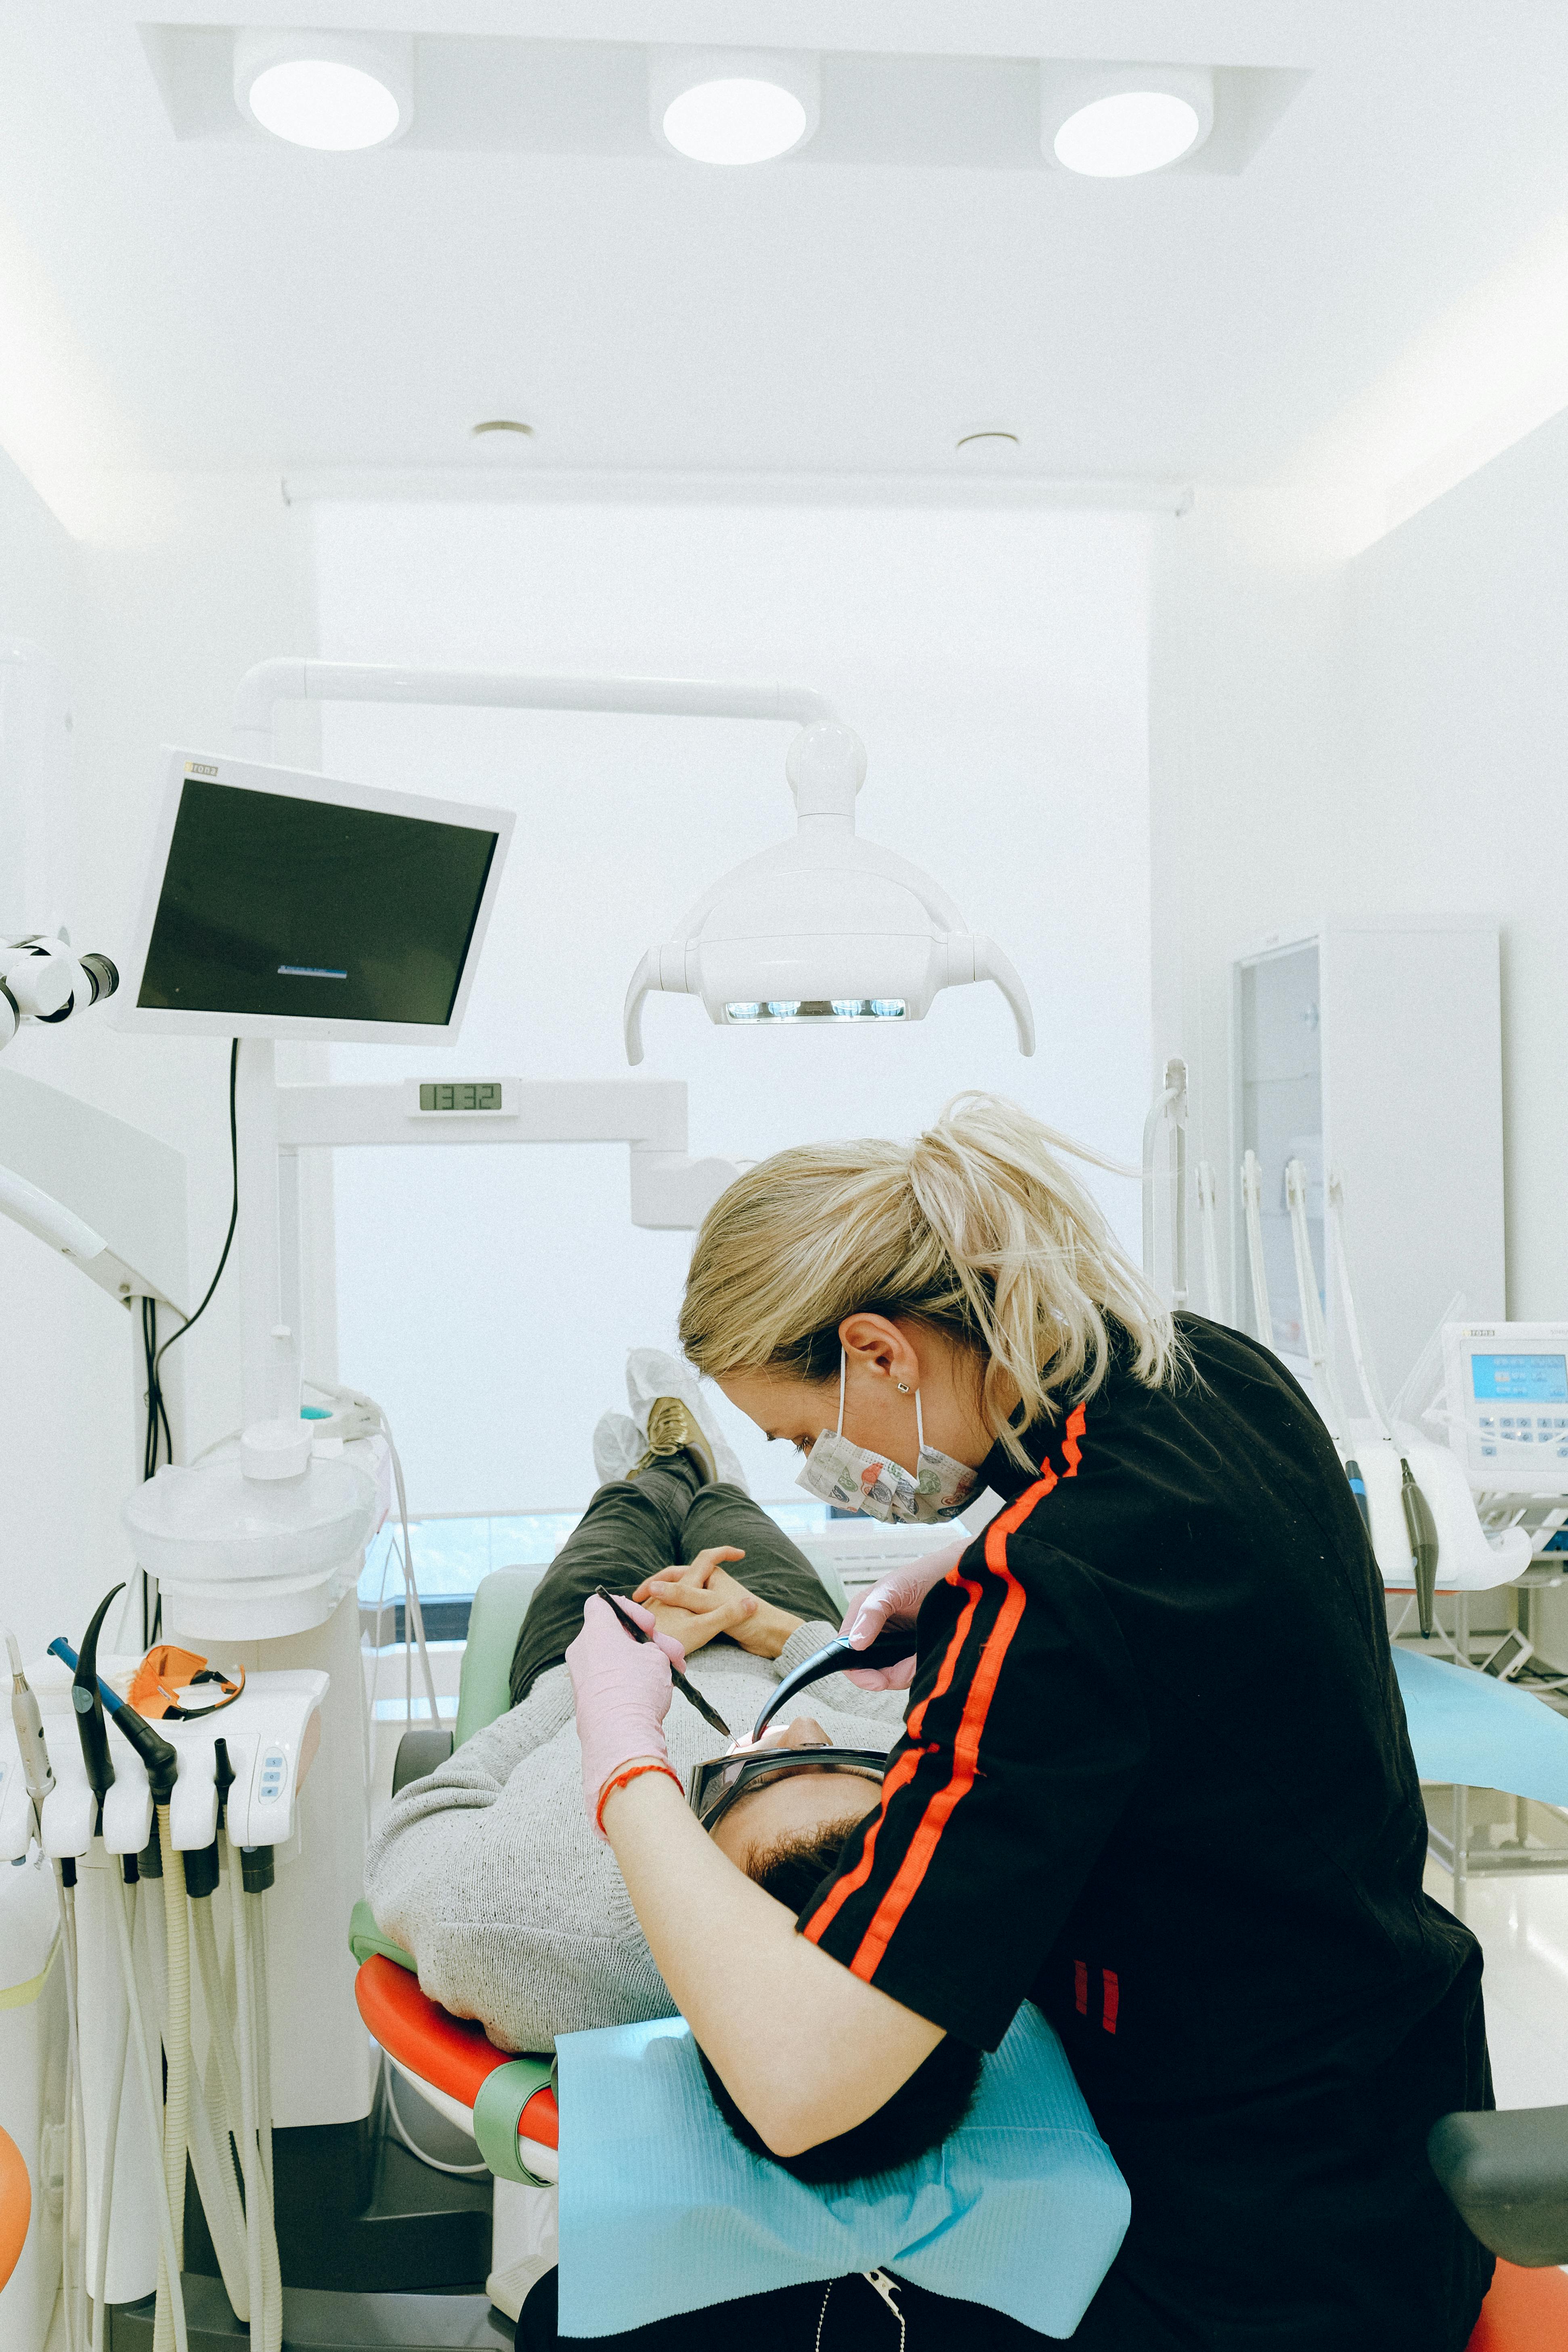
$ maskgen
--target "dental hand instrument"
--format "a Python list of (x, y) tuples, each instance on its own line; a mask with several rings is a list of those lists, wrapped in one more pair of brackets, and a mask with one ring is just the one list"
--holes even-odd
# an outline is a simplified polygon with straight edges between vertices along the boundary
[(27, 1683), (16, 1635), (7, 1629), (5, 1641), (13, 1675), (12, 1719), (20, 1754), (25, 1784), (33, 1807), (36, 1829), (41, 1836), (41, 1819), (43, 1801), (55, 1784), (37, 1696)]
[[(728, 1738), (733, 1736), (729, 1726), (689, 1681), (686, 1675), (671, 1663), (670, 1671), (673, 1684), (712, 1727)], [(650, 1643), (651, 1635), (635, 1621), (620, 1600), (601, 1586), (595, 1589), (595, 1596), (606, 1601), (633, 1639), (642, 1643)]]

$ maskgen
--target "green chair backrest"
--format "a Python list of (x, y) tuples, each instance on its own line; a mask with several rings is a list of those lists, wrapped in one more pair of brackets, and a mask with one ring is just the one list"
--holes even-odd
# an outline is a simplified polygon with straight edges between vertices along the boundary
[(471, 1606), (467, 1643), (461, 1670), (454, 1748), (510, 1708), (510, 1674), (521, 1626), (532, 1595), (546, 1572), (547, 1564), (515, 1566), (492, 1571), (480, 1581)]

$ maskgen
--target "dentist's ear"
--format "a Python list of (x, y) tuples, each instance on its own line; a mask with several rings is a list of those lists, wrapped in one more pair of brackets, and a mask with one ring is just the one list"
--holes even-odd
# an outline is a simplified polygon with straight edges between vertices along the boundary
[(911, 1393), (921, 1383), (921, 1363), (916, 1349), (904, 1329), (890, 1318), (872, 1312), (857, 1312), (844, 1318), (837, 1334), (847, 1357), (862, 1370), (868, 1370), (896, 1384), (901, 1393)]

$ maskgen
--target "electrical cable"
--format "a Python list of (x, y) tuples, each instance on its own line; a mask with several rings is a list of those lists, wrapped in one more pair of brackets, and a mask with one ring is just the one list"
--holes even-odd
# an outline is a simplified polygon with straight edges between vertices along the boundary
[(437, 2159), (418, 2146), (410, 2134), (399, 2112), (395, 2097), (396, 2073), (384, 2050), (381, 2054), (387, 2110), (395, 2132), (403, 2145), (420, 2163), (435, 2172), (459, 2178), (478, 2178), (489, 2175), (489, 2167), (482, 2161), (476, 2164), (456, 2164)]
[[(231, 1149), (232, 1202), (229, 1223), (219, 1262), (207, 1289), (197, 1307), (157, 1349), (153, 1360), (154, 1381), (160, 1362), (170, 1348), (182, 1339), (200, 1318), (210, 1303), (226, 1265), (237, 1227), (239, 1201), (237, 1155), (237, 1080), (239, 1039), (232, 1042), (229, 1077), (229, 1120)], [(159, 1409), (162, 1412), (161, 1390), (158, 1393)]]
[(438, 1728), (440, 1718), (412, 1556), (405, 1482), (401, 1462), (387, 1414), (375, 1400), (350, 1387), (307, 1379), (304, 1384), (316, 1393), (333, 1401), (331, 1433), (348, 1442), (362, 1436), (380, 1435), (385, 1444), (394, 1475), (402, 1541), (399, 1559), (405, 1584), (405, 1718), (412, 1724), (412, 1642), (417, 1648), (432, 1726)]
[[(160, 1345), (157, 1340), (156, 1302), (147, 1297), (142, 1298), (142, 1334), (146, 1384), (146, 1423), (143, 1451), (143, 1482), (157, 1475), (161, 1432), (168, 1463), (174, 1460), (173, 1439), (160, 1378), (162, 1359), (199, 1320), (210, 1303), (227, 1264), (237, 1229), (239, 1202), (237, 1155), (237, 1078), (239, 1039), (231, 1044), (228, 1094), (231, 1155), (231, 1212), (225, 1240), (215, 1274), (197, 1307)], [(142, 1591), (142, 1634), (144, 1650), (157, 1639), (163, 1627), (161, 1594), (150, 1614), (147, 1605), (148, 1582), (143, 1570)]]

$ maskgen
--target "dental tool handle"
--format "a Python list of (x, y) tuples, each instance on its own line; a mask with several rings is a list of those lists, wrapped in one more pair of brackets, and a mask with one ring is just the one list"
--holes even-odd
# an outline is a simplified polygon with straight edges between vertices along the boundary
[(86, 1779), (96, 1801), (94, 1833), (101, 1832), (103, 1801), (117, 1777), (110, 1757), (104, 1709), (98, 1684), (96, 1659), (98, 1636), (109, 1607), (123, 1586), (121, 1581), (103, 1598), (87, 1627), (73, 1679), (72, 1697)]
[[(178, 1751), (160, 1736), (133, 1706), (94, 1673), (97, 1696), (118, 1729), (143, 1762), (155, 1799), (172, 1792), (178, 1769)], [(64, 1637), (58, 1637), (48, 1644), (48, 1653), (67, 1663), (79, 1679), (81, 1662)]]
[(1196, 1164), (1194, 1187), (1197, 1201), (1204, 1270), (1206, 1311), (1214, 1320), (1224, 1322), (1229, 1319), (1220, 1281), (1216, 1240), (1217, 1190), (1213, 1166), (1205, 1159)]
[(906, 1660), (916, 1647), (913, 1628), (904, 1623), (879, 1634), (866, 1647), (858, 1649), (842, 1634), (811, 1654), (776, 1685), (752, 1727), (752, 1738), (759, 1740), (773, 1717), (799, 1692), (833, 1673), (851, 1667), (882, 1671)]
[(1257, 1336), (1266, 1347), (1273, 1349), (1273, 1327), (1265, 1262), (1261, 1222), (1261, 1168), (1255, 1152), (1249, 1148), (1243, 1158), (1241, 1176), (1245, 1236)]
[(37, 1698), (26, 1680), (15, 1635), (7, 1632), (5, 1639), (13, 1671), (12, 1717), (26, 1785), (40, 1828), (43, 1801), (55, 1785)]
[(1363, 1340), (1357, 1289), (1351, 1263), (1345, 1228), (1343, 1180), (1337, 1167), (1330, 1171), (1327, 1183), (1327, 1202), (1347, 1329), (1359, 1382), (1369, 1414), (1384, 1440), (1393, 1443), (1392, 1424), (1374, 1367)]
[(1342, 1456), (1348, 1443), (1348, 1421), (1338, 1385), (1328, 1360), (1326, 1335), (1311, 1248), (1307, 1207), (1307, 1181), (1305, 1167), (1300, 1158), (1294, 1158), (1286, 1165), (1286, 1184), (1303, 1331), (1316, 1386), (1321, 1416)]

